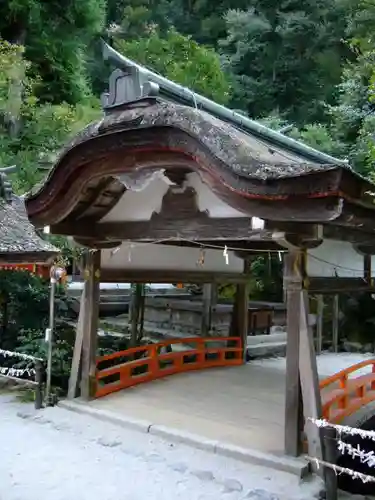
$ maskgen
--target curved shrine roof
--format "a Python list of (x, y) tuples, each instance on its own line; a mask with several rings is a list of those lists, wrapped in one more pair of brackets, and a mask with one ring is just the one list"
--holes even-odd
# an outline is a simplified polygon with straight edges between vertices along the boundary
[[(255, 203), (267, 205), (262, 216), (262, 207), (256, 215), (271, 220), (279, 220), (281, 208), (285, 213), (280, 220), (302, 221), (316, 218), (316, 222), (334, 219), (341, 215), (343, 199), (372, 211), (374, 206), (368, 192), (375, 188), (349, 168), (341, 165), (314, 163), (285, 149), (243, 131), (201, 110), (154, 98), (145, 98), (114, 111), (82, 131), (65, 149), (44, 183), (27, 196), (26, 203), (29, 218), (36, 225), (51, 225), (65, 219), (76, 210), (79, 204), (90, 205), (85, 193), (85, 187), (90, 186), (90, 192), (106, 178), (107, 198), (115, 197), (124, 192), (116, 176), (129, 171), (135, 175), (143, 169), (189, 169), (197, 171), (211, 189), (243, 211), (251, 213)], [(98, 209), (90, 212), (94, 219), (98, 220), (105, 215), (108, 207), (103, 206), (103, 210)], [(307, 200), (313, 200), (313, 214), (309, 212)], [(318, 199), (324, 206), (320, 214)], [(96, 200), (91, 200), (92, 208)]]

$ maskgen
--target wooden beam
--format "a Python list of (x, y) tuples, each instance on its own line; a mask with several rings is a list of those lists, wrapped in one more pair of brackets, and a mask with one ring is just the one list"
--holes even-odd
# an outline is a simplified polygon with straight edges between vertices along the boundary
[(362, 291), (375, 292), (375, 286), (367, 283), (363, 278), (359, 278), (319, 277), (309, 277), (308, 282), (308, 289), (309, 293), (331, 294), (340, 293), (352, 292), (357, 291)]
[(353, 243), (353, 246), (356, 251), (361, 254), (370, 256), (371, 255), (375, 255), (375, 243), (372, 238), (371, 240), (370, 240), (366, 243), (360, 244), (362, 243), (358, 242)]
[(361, 231), (374, 236), (375, 232), (374, 218), (373, 213), (373, 204), (371, 208), (363, 206), (358, 205), (345, 200), (343, 204), (340, 216), (335, 219), (331, 224), (340, 227), (353, 229), (357, 228), (361, 228)]
[(111, 283), (123, 282), (128, 283), (220, 283), (235, 283), (247, 281), (250, 277), (244, 274), (230, 273), (219, 273), (199, 271), (182, 271), (176, 270), (172, 271), (168, 270), (164, 271), (148, 270), (138, 270), (128, 269), (124, 270), (118, 269), (103, 269), (101, 273), (101, 281)]
[(69, 380), (68, 391), (68, 399), (73, 399), (78, 396), (82, 365), (82, 351), (84, 331), (85, 317), (85, 305), (86, 301), (85, 299), (87, 288), (86, 281), (81, 295), (80, 302), (80, 306), (77, 326), (76, 331), (75, 343), (74, 348), (71, 368)]
[(99, 309), (100, 291), (99, 287), (100, 283), (100, 251), (89, 252), (86, 263), (84, 274), (86, 274), (85, 279), (85, 284), (86, 290), (84, 306), (85, 310), (85, 318), (84, 325), (82, 366), (81, 397), (86, 400), (90, 399), (94, 396), (96, 385), (96, 358), (97, 338)]
[(287, 339), (286, 362), (286, 383), (285, 406), (285, 423), (284, 450), (287, 455), (298, 456), (302, 450), (302, 434), (300, 426), (300, 415), (302, 411), (302, 404), (300, 387), (299, 368), (299, 358), (300, 326), (302, 282), (302, 276), (300, 267), (301, 259), (301, 252), (297, 250), (295, 251), (290, 251), (285, 255), (284, 264), (284, 289), (286, 293), (287, 305)]
[[(250, 250), (252, 255), (256, 255), (258, 250), (260, 255), (266, 252), (272, 252), (285, 251), (285, 247), (278, 243), (279, 240), (273, 238), (271, 233), (264, 231), (254, 231), (254, 233), (249, 239), (239, 239), (233, 240), (229, 239), (221, 240), (199, 240), (199, 245), (210, 247), (214, 247), (218, 246), (224, 248), (225, 244), (229, 248), (235, 248), (234, 252), (238, 257), (243, 258), (248, 257)], [(159, 243), (162, 245), (166, 245), (190, 248), (197, 248), (197, 243), (191, 241), (177, 240), (170, 240)]]
[(308, 419), (318, 419), (322, 418), (322, 411), (321, 394), (319, 386), (319, 380), (312, 332), (308, 320), (309, 311), (308, 306), (308, 296), (306, 290), (301, 290), (300, 295), (301, 297), (299, 301), (300, 307), (300, 318), (299, 369), (303, 403), (303, 411), (305, 422), (305, 431), (307, 438), (309, 450), (309, 455), (323, 460), (323, 446), (321, 433), (319, 428)]
[(251, 219), (247, 217), (214, 219), (207, 216), (198, 216), (187, 219), (179, 219), (174, 217), (172, 211), (167, 218), (160, 218), (152, 217), (149, 221), (124, 222), (109, 222), (97, 223), (89, 220), (72, 223), (62, 223), (51, 226), (51, 233), (56, 234), (104, 240), (129, 240), (143, 242), (150, 242), (171, 239), (186, 239), (194, 241), (205, 240), (243, 240), (250, 239), (261, 240), (260, 231), (252, 231), (251, 226)]
[[(323, 235), (324, 239), (331, 239), (349, 242), (355, 244), (375, 247), (375, 235), (357, 228), (353, 228), (337, 226), (330, 224), (325, 224), (323, 227)], [(316, 238), (317, 232), (317, 224), (296, 222), (282, 222), (267, 220), (265, 228), (266, 230), (282, 231), (293, 234), (299, 234), (304, 239), (312, 239)]]

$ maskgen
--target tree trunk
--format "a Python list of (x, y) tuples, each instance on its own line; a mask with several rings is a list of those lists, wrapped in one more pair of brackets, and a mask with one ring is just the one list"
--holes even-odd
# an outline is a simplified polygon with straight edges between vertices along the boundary
[[(21, 115), (21, 111), (23, 100), (23, 84), (25, 76), (25, 66), (22, 64), (15, 64), (11, 76), (11, 80), (9, 88), (9, 94), (7, 108), (7, 115), (5, 118), (5, 122), (8, 128), (9, 135), (12, 139), (16, 139), (20, 134), (22, 126)], [(15, 44), (20, 46), (24, 46), (26, 38), (26, 30), (19, 28), (10, 41), (10, 43)]]

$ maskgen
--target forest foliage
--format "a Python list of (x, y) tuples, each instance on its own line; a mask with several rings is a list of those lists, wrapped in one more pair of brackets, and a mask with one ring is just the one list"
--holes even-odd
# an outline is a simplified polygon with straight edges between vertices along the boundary
[(374, 142), (374, 114), (375, 0), (219, 0), (214, 3), (204, 0), (52, 0), (13, 0), (0, 4), (0, 161), (2, 166), (18, 165), (18, 172), (14, 179), (16, 190), (25, 191), (44, 176), (62, 145), (79, 129), (100, 115), (100, 93), (105, 90), (110, 68), (102, 61), (100, 54), (100, 38), (104, 38), (126, 55), (179, 83), (216, 101), (238, 110), (275, 128), (292, 125), (291, 136), (336, 156), (349, 158), (354, 167), (365, 175), (373, 176), (375, 155)]

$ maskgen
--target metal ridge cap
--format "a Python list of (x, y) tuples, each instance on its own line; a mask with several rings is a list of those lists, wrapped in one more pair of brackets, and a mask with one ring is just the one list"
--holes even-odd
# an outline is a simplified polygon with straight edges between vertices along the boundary
[(110, 46), (103, 39), (103, 58), (111, 62), (117, 67), (124, 70), (135, 69), (139, 71), (144, 77), (159, 85), (162, 94), (164, 92), (169, 96), (182, 100), (188, 105), (192, 105), (210, 113), (227, 122), (247, 133), (256, 135), (261, 138), (267, 140), (285, 148), (292, 152), (299, 154), (319, 163), (333, 164), (348, 167), (348, 161), (340, 159), (319, 151), (296, 140), (286, 136), (240, 114), (212, 101), (189, 89), (169, 80), (124, 56)]

